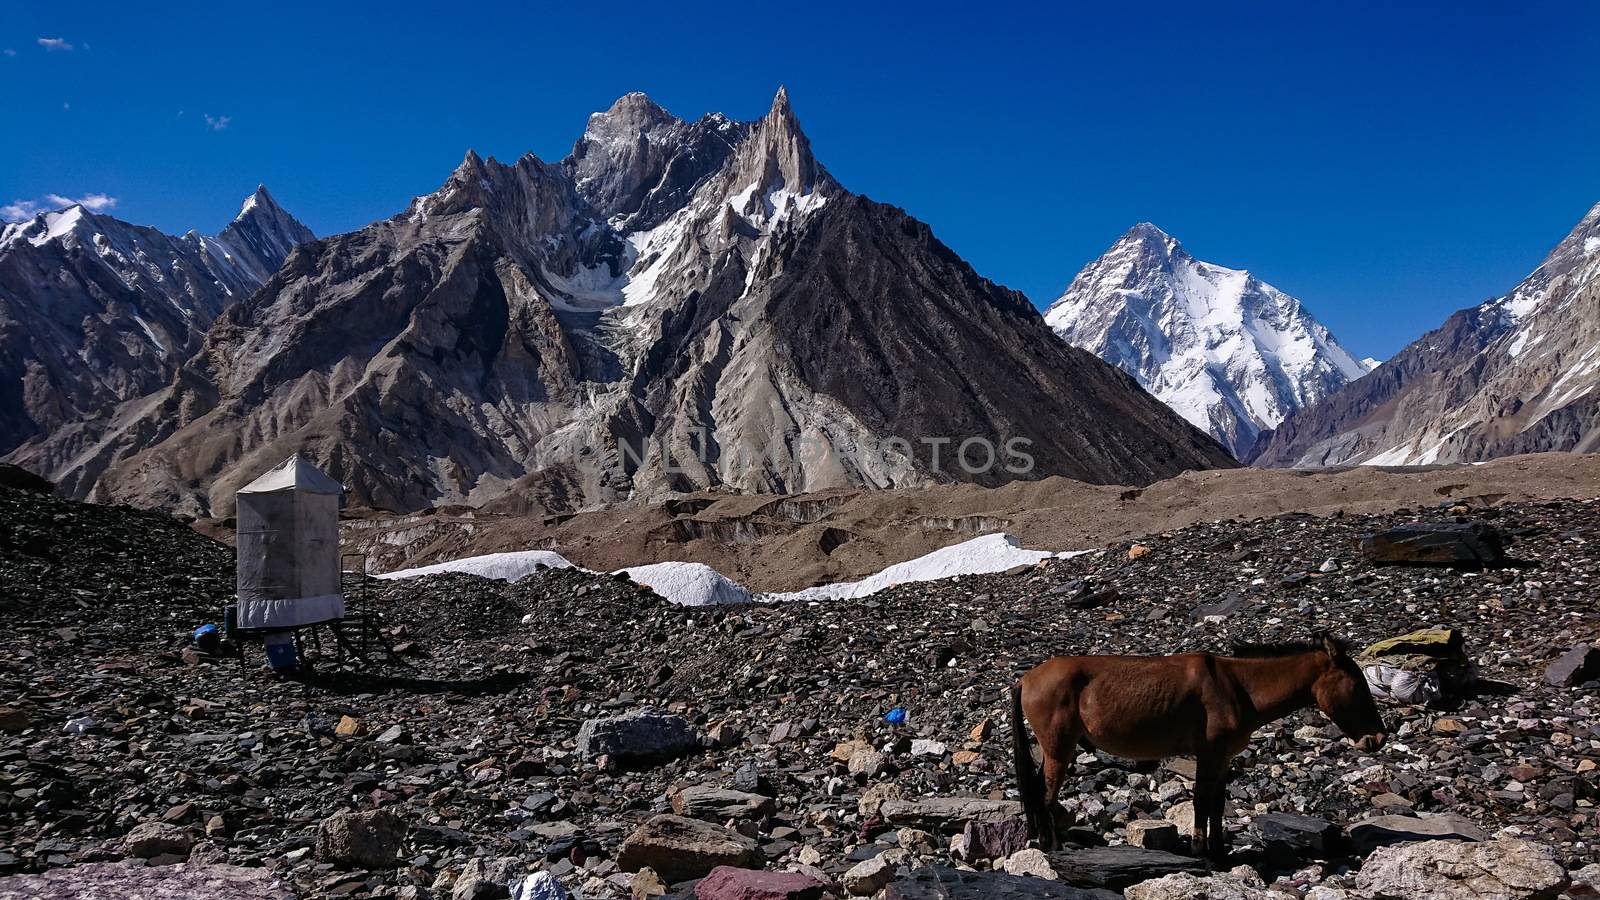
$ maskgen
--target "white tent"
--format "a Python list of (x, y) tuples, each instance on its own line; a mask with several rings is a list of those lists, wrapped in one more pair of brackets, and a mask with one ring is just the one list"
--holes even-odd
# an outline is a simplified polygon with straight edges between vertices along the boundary
[(338, 514), (344, 487), (317, 468), (304, 456), (298, 453), (237, 492), (237, 626), (248, 629), (289, 629), (343, 618), (344, 610), (339, 563)]

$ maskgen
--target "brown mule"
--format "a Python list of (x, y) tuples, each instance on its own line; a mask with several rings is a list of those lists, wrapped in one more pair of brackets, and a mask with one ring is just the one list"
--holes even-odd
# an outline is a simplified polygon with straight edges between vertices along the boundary
[[(1012, 725), (1014, 760), (1030, 837), (1048, 849), (1055, 847), (1056, 797), (1079, 744), (1132, 760), (1154, 760), (1183, 754), (1196, 757), (1194, 848), (1215, 858), (1226, 856), (1226, 835), (1222, 823), (1229, 763), (1247, 744), (1255, 729), (1313, 703), (1363, 750), (1376, 750), (1385, 738), (1384, 726), (1363, 675), (1336, 640), (1324, 634), (1314, 643), (1240, 648), (1234, 657), (1195, 653), (1166, 656), (1087, 656), (1051, 658), (1030, 671), (1012, 688)], [(1034, 762), (1024, 717), (1043, 749), (1043, 777)]]

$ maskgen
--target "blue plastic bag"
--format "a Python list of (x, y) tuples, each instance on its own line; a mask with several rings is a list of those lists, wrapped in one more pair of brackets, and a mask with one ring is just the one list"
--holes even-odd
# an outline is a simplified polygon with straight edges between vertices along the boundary
[(902, 707), (895, 707), (888, 712), (884, 717), (885, 721), (892, 725), (901, 725), (906, 721), (907, 715), (907, 711)]

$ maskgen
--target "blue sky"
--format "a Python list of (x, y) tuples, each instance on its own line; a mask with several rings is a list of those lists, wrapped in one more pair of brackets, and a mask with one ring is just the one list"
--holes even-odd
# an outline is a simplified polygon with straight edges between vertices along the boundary
[(501, 157), (566, 155), (589, 113), (639, 89), (685, 118), (716, 110), (741, 118), (759, 117), (784, 83), (820, 160), (850, 189), (907, 208), (983, 273), (1047, 305), (1079, 268), (1138, 220), (1155, 221), (1202, 259), (1249, 269), (1306, 302), (1356, 354), (1387, 356), (1456, 309), (1506, 291), (1600, 198), (1600, 3), (1272, 4), (972, 4), (891, 9), (873, 4), (607, 5), (296, 6), (291, 4), (8, 4), (0, 32), (0, 203), (105, 195), (121, 217), (173, 231), (219, 229), (259, 181), (319, 234), (355, 229), (439, 185), (469, 147)]

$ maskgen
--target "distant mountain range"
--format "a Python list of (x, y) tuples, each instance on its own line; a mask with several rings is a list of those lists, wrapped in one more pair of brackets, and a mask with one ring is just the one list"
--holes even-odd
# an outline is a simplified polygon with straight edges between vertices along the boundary
[(1225, 451), (1107, 364), (1058, 340), (1024, 296), (986, 281), (905, 212), (848, 192), (818, 163), (782, 90), (765, 117), (748, 123), (711, 115), (685, 123), (638, 93), (593, 116), (568, 159), (549, 164), (530, 155), (508, 165), (470, 153), (438, 191), (419, 197), (401, 214), (354, 232), (301, 244), (257, 291), (222, 310), (165, 383), (86, 424), (34, 436), (11, 457), (58, 480), (72, 493), (203, 513), (226, 512), (234, 489), (298, 449), (352, 488), (354, 502), (399, 510), (495, 499), (549, 511), (716, 486), (744, 491), (789, 492), (839, 486), (887, 487), (955, 480), (985, 483), (1058, 474), (1099, 483), (1144, 483), (1190, 469), (1233, 465)]
[(1045, 319), (1064, 340), (1120, 367), (1192, 424), (1208, 432), (1239, 458), (1248, 458), (1260, 433), (1278, 425), (1284, 417), (1324, 398), (1370, 370), (1371, 364), (1353, 358), (1299, 301), (1246, 272), (1196, 260), (1174, 238), (1148, 222), (1128, 230), (1106, 253), (1086, 266), (1045, 313)]
[[(199, 349), (203, 335), (223, 309), (251, 294), (278, 269), (291, 248), (313, 238), (311, 232), (281, 209), (263, 186), (247, 199), (236, 218), (215, 237), (191, 232), (178, 238), (76, 206), (39, 214), (29, 221), (7, 224), (0, 233), (0, 455), (30, 439), (57, 434), (108, 413), (115, 406), (166, 386), (182, 362)], [(57, 442), (64, 450), (77, 444), (72, 435)]]
[(1299, 302), (1247, 272), (1199, 261), (1155, 225), (1138, 224), (1083, 270), (1043, 316), (1020, 294), (985, 280), (913, 217), (844, 189), (816, 159), (783, 90), (762, 119), (742, 123), (716, 113), (685, 122), (636, 93), (593, 115), (567, 159), (500, 162), (470, 152), (443, 184), (394, 216), (349, 233), (318, 240), (260, 188), (221, 234), (172, 236), (73, 206), (0, 231), (0, 455), (55, 480), (66, 494), (224, 516), (237, 487), (299, 450), (351, 487), (353, 503), (396, 510), (492, 502), (500, 510), (561, 511), (709, 488), (772, 493), (1064, 476), (1096, 483), (1143, 484), (1187, 470), (1238, 464), (1289, 466), (1470, 461), (1521, 451), (1597, 449), (1600, 394), (1600, 206), (1511, 294), (1462, 311), (1382, 365), (1354, 358)]
[(1600, 451), (1600, 230), (1600, 208), (1597, 204), (1533, 272), (1505, 295), (1456, 312), (1441, 326), (1411, 343), (1373, 372), (1283, 422), (1253, 457), (1257, 465), (1309, 467), (1357, 464), (1404, 465), (1477, 461), (1510, 454), (1544, 451)]

